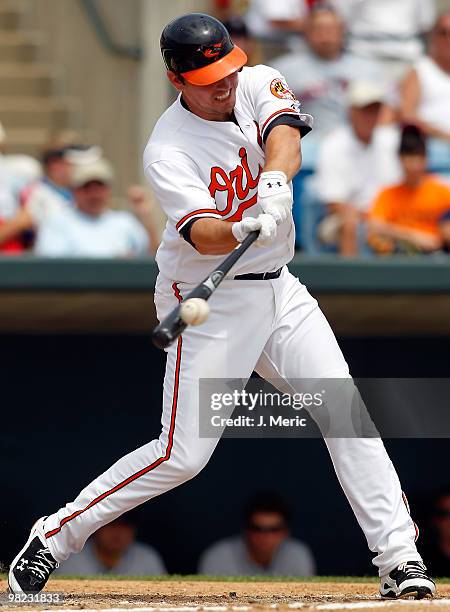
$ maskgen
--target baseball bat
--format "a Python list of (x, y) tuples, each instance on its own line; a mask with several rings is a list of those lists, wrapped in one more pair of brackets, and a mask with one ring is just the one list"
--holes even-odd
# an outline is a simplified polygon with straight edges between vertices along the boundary
[[(189, 293), (186, 299), (197, 298), (208, 300), (232, 267), (255, 241), (259, 235), (259, 231), (254, 231), (249, 233), (240, 245), (235, 249), (211, 272), (207, 278)], [(181, 334), (186, 329), (187, 325), (180, 317), (180, 309), (181, 303), (175, 309), (170, 312), (164, 320), (155, 327), (151, 335), (153, 343), (159, 348), (164, 349), (171, 345)]]

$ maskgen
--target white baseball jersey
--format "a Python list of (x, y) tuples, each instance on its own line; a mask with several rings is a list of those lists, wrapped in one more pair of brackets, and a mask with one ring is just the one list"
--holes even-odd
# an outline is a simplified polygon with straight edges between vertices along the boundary
[[(192, 113), (183, 106), (179, 97), (157, 122), (144, 153), (144, 170), (151, 186), (168, 218), (161, 245), (158, 250), (156, 258), (161, 273), (169, 279), (187, 282), (200, 282), (223, 259), (223, 255), (201, 255), (179, 234), (186, 224), (195, 218), (208, 217), (234, 222), (246, 216), (257, 217), (262, 211), (257, 202), (258, 180), (264, 166), (264, 142), (271, 124), (281, 116), (295, 116), (303, 133), (308, 133), (312, 124), (312, 116), (301, 113), (300, 104), (290, 90), (281, 74), (272, 68), (262, 65), (243, 69), (239, 74), (234, 113), (237, 121), (207, 121)], [(292, 216), (278, 227), (276, 240), (270, 247), (250, 249), (233, 268), (231, 275), (275, 271), (291, 260), (294, 252), (295, 231)]]

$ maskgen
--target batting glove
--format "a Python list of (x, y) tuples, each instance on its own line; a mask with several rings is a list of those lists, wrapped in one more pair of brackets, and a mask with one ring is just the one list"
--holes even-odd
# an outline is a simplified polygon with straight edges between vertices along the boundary
[(264, 247), (272, 243), (276, 237), (277, 226), (273, 217), (267, 214), (262, 214), (257, 217), (247, 217), (232, 225), (232, 233), (238, 242), (242, 242), (249, 233), (253, 231), (259, 230), (259, 235), (255, 243), (258, 246)]
[(278, 225), (287, 219), (289, 214), (292, 209), (293, 201), (291, 190), (287, 183), (287, 178), (284, 172), (280, 171), (263, 172), (260, 176), (258, 187), (258, 197), (257, 201), (264, 213), (271, 215), (275, 220)]

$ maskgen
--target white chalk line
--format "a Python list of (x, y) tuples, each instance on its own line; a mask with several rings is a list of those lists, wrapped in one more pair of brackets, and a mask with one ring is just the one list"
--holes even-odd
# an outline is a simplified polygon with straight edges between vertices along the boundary
[[(411, 606), (450, 606), (450, 599), (437, 599), (405, 600), (401, 599), (388, 601), (376, 600), (356, 602), (319, 604), (299, 602), (292, 602), (286, 606), (290, 609), (313, 608), (317, 610), (353, 610), (382, 607), (389, 607), (401, 605)], [(252, 606), (181, 606), (177, 607), (165, 606), (159, 607), (117, 608), (104, 609), (96, 608), (91, 609), (83, 608), (82, 612), (247, 612), (252, 610)], [(68, 612), (67, 609), (58, 609), (52, 608), (41, 612)], [(269, 608), (274, 609), (278, 608), (280, 604), (270, 604)], [(78, 608), (71, 608), (71, 612), (76, 612)]]
[(431, 599), (413, 600), (397, 599), (399, 600), (383, 601), (364, 601), (360, 602), (338, 603), (320, 604), (314, 607), (319, 610), (331, 610), (354, 609), (358, 609), (380, 607), (389, 607), (401, 605), (428, 606), (435, 606), (450, 605), (450, 599)]
[[(111, 609), (98, 608), (90, 609), (86, 608), (78, 609), (71, 606), (70, 610), (76, 612), (81, 609), (84, 612), (246, 612), (252, 609), (250, 606), (190, 606), (172, 607), (163, 606), (159, 607), (149, 607), (127, 608), (109, 608)], [(58, 609), (52, 608), (41, 612), (68, 612), (68, 609)]]

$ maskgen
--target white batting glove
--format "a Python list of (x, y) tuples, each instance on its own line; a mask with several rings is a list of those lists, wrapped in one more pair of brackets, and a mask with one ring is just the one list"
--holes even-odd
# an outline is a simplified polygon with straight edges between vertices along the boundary
[(287, 182), (287, 177), (283, 171), (270, 171), (268, 172), (263, 172), (260, 176), (258, 187), (258, 197), (257, 201), (264, 213), (271, 215), (275, 220), (278, 225), (286, 220), (292, 208), (293, 202), (292, 194)]
[(259, 235), (255, 243), (258, 246), (264, 247), (272, 243), (276, 237), (277, 226), (273, 217), (267, 214), (262, 214), (257, 217), (247, 217), (232, 225), (232, 233), (238, 242), (242, 242), (249, 233), (256, 230), (259, 230)]

